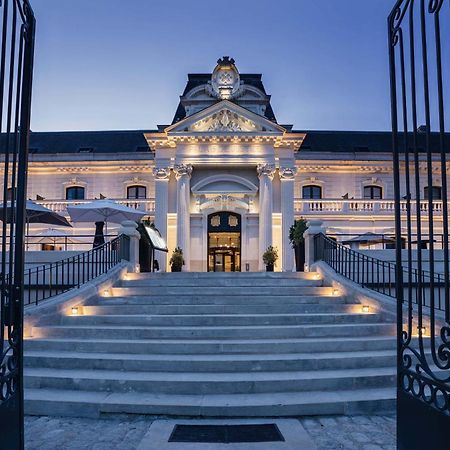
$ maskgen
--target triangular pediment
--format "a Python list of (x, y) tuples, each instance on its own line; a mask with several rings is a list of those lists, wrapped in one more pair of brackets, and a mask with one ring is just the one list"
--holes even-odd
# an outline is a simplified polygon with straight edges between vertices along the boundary
[(286, 132), (286, 129), (272, 122), (264, 117), (254, 113), (238, 105), (227, 100), (223, 100), (197, 113), (192, 115), (173, 125), (165, 129), (165, 132), (169, 134), (198, 133), (211, 133), (215, 134), (230, 133), (251, 133), (262, 134), (266, 133), (275, 134), (282, 134)]

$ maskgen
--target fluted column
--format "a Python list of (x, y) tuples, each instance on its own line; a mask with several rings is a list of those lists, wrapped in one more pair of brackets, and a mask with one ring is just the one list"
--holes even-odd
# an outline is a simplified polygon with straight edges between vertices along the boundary
[(289, 231), (294, 222), (294, 182), (296, 169), (293, 167), (284, 167), (279, 170), (281, 185), (281, 203), (282, 225), (282, 271), (292, 271), (295, 259), (294, 251), (289, 240)]
[(183, 251), (185, 263), (183, 270), (188, 271), (190, 270), (190, 180), (192, 172), (192, 165), (181, 164), (174, 167), (177, 180), (177, 246), (181, 248)]
[[(154, 168), (155, 184), (155, 225), (161, 235), (167, 242), (168, 236), (167, 216), (168, 214), (168, 189), (170, 172), (170, 168)], [(167, 254), (164, 252), (158, 252), (157, 257), (161, 271), (166, 271), (167, 267)]]
[(273, 189), (272, 182), (275, 169), (273, 165), (263, 164), (264, 165), (259, 165), (257, 169), (260, 182), (259, 195), (259, 267), (261, 271), (265, 268), (262, 260), (262, 256), (268, 246), (272, 245), (272, 226), (273, 204)]

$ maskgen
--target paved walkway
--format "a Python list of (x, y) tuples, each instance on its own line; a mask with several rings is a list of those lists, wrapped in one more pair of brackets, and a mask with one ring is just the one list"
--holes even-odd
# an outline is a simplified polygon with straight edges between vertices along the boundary
[[(28, 416), (25, 421), (26, 450), (135, 450), (147, 431), (151, 423), (151, 419), (144, 416), (126, 416), (98, 420), (94, 419), (81, 419), (48, 417), (44, 416), (38, 417)], [(301, 422), (317, 445), (319, 450), (395, 450), (395, 418), (391, 416), (341, 416), (335, 417), (301, 418)]]

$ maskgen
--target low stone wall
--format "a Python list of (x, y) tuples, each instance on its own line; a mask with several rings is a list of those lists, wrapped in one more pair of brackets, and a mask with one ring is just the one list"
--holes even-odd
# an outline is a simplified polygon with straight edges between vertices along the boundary
[(79, 288), (75, 288), (62, 294), (56, 296), (42, 301), (40, 305), (31, 305), (25, 308), (24, 315), (24, 337), (32, 337), (32, 329), (37, 323), (42, 324), (59, 324), (62, 316), (69, 314), (73, 305), (81, 306), (94, 297), (109, 289), (127, 273), (133, 270), (133, 266), (128, 261), (123, 261), (108, 272), (85, 284)]

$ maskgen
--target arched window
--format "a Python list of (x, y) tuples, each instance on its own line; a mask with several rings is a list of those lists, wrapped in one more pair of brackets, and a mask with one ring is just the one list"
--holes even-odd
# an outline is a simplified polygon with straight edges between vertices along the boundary
[(317, 185), (304, 185), (302, 189), (302, 198), (305, 199), (321, 199), (322, 197), (322, 187)]
[(127, 199), (146, 199), (146, 187), (141, 185), (133, 185), (127, 187)]
[(382, 187), (374, 185), (364, 186), (363, 198), (366, 199), (382, 199)]
[(81, 200), (85, 199), (85, 188), (81, 186), (72, 186), (67, 188), (66, 189), (66, 200)]
[[(442, 198), (442, 188), (439, 186), (432, 186), (432, 199), (435, 200), (441, 200)], [(428, 199), (429, 191), (429, 187), (427, 186), (425, 187), (424, 188), (424, 198), (427, 199)]]

